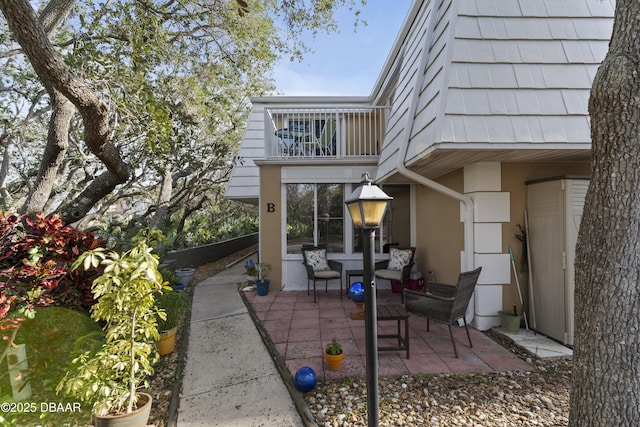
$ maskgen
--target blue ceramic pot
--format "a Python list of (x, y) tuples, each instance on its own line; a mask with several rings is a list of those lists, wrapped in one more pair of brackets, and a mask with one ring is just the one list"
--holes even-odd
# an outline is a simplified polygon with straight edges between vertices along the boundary
[(262, 296), (264, 296), (268, 294), (270, 279), (265, 279), (261, 280), (256, 280), (256, 285), (257, 295)]

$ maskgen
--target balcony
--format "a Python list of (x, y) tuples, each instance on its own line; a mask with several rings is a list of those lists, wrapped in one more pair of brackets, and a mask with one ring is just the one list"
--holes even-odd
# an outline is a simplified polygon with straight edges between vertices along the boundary
[(347, 107), (343, 106), (335, 107), (298, 108), (282, 107), (265, 109), (265, 144), (267, 158), (294, 158), (298, 159), (359, 157), (366, 156), (378, 156), (385, 132), (388, 107)]

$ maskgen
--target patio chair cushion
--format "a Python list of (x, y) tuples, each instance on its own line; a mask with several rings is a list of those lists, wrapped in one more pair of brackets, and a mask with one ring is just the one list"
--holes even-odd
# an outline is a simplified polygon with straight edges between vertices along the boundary
[(375, 271), (375, 275), (378, 277), (385, 279), (390, 280), (402, 281), (402, 270), (401, 270), (380, 269)]
[(316, 249), (314, 250), (309, 250), (305, 251), (305, 255), (307, 264), (312, 268), (314, 272), (318, 272), (331, 271), (327, 261), (326, 253), (326, 249)]
[(329, 271), (323, 271), (315, 272), (315, 277), (318, 279), (324, 279), (341, 278), (341, 273), (337, 271), (327, 270)]
[(404, 266), (408, 265), (412, 261), (413, 254), (411, 249), (401, 249), (403, 250), (391, 247), (390, 250), (390, 256), (388, 265), (386, 270), (402, 270)]

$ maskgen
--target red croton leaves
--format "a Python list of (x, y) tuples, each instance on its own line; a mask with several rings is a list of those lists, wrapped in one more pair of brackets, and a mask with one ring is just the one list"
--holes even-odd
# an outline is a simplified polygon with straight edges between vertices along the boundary
[(54, 304), (87, 311), (94, 302), (91, 293), (91, 282), (99, 275), (99, 271), (71, 271), (71, 264), (83, 252), (106, 244), (92, 233), (81, 232), (74, 228), (66, 226), (57, 215), (46, 216), (42, 213), (22, 216), (0, 211), (0, 330), (15, 328), (22, 319), (23, 313), (38, 307)]

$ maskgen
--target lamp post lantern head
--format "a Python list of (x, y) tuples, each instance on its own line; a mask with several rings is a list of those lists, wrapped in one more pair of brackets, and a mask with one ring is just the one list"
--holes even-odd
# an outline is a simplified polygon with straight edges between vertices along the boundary
[(365, 172), (361, 183), (345, 201), (355, 226), (364, 229), (374, 229), (379, 227), (384, 216), (388, 203), (392, 198), (383, 191), (376, 185), (372, 184), (369, 174)]

